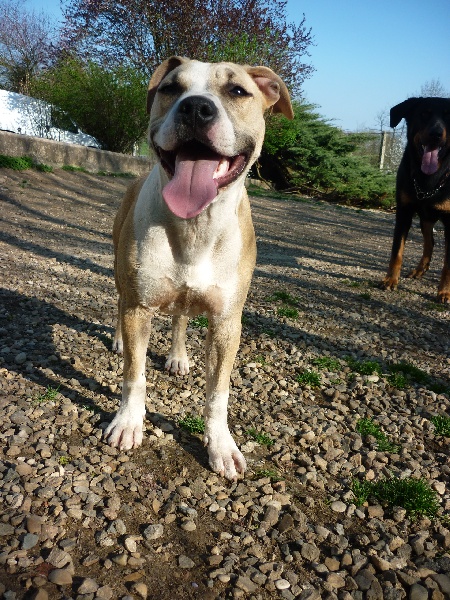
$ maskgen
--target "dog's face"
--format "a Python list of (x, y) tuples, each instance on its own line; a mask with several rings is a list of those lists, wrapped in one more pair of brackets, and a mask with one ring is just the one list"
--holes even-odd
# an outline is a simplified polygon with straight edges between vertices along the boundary
[(407, 129), (408, 143), (414, 148), (417, 158), (420, 162), (422, 172), (427, 175), (432, 175), (450, 163), (450, 99), (432, 97), (430, 98), (411, 98), (391, 109), (391, 127), (395, 127), (403, 117), (407, 122)]
[(191, 218), (199, 214), (223, 191), (237, 180), (243, 178), (260, 153), (265, 132), (264, 111), (270, 107), (276, 112), (280, 112), (289, 118), (293, 117), (288, 91), (279, 77), (266, 67), (245, 67), (230, 63), (203, 63), (178, 57), (172, 57), (163, 63), (154, 74), (149, 84), (148, 107), (150, 114), (149, 139), (169, 180), (162, 191), (165, 202), (174, 214), (183, 218)]

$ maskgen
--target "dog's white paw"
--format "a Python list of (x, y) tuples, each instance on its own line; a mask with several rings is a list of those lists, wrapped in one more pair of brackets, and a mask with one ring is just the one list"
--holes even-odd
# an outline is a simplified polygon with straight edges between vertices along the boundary
[(165, 364), (165, 369), (172, 374), (177, 375), (187, 375), (189, 372), (189, 361), (187, 355), (181, 356), (177, 356), (170, 354)]
[(247, 465), (245, 458), (238, 448), (230, 433), (227, 431), (227, 435), (223, 435), (218, 439), (205, 435), (204, 442), (208, 447), (209, 461), (210, 466), (213, 471), (230, 480), (237, 480), (239, 476), (244, 474)]
[(104, 434), (105, 439), (111, 446), (119, 448), (121, 450), (128, 450), (140, 446), (143, 438), (143, 418), (138, 410), (138, 413), (129, 409), (119, 410), (115, 417), (105, 431)]

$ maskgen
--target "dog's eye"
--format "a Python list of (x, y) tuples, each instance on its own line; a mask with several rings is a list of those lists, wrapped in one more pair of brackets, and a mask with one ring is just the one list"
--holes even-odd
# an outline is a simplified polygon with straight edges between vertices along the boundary
[(247, 92), (244, 88), (238, 85), (234, 85), (230, 90), (230, 94), (235, 96), (242, 97), (250, 96), (251, 94)]
[(176, 95), (181, 93), (182, 91), (181, 86), (176, 82), (171, 82), (162, 85), (158, 88), (158, 92), (169, 95)]

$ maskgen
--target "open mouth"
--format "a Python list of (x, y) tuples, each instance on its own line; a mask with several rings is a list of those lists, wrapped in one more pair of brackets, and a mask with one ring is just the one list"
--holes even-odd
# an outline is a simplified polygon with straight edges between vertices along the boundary
[(189, 141), (173, 151), (166, 151), (160, 148), (157, 149), (162, 165), (171, 180), (163, 189), (163, 197), (168, 207), (175, 215), (185, 219), (195, 217), (207, 207), (218, 194), (218, 190), (230, 184), (240, 176), (247, 166), (248, 158), (247, 154), (242, 153), (232, 157), (222, 156), (204, 144), (197, 141)]
[(444, 146), (421, 145), (420, 150), (422, 155), (421, 160), (421, 169), (423, 173), (427, 175), (431, 175), (435, 173), (439, 170), (439, 162), (442, 157), (444, 150)]

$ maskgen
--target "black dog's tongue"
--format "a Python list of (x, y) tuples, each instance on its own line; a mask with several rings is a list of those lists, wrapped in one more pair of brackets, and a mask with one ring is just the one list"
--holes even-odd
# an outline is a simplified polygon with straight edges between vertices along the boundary
[(439, 167), (438, 162), (438, 157), (439, 149), (437, 148), (432, 149), (431, 150), (429, 146), (425, 146), (423, 155), (422, 160), (421, 169), (424, 174), (429, 175), (436, 173)]
[(179, 150), (176, 157), (175, 173), (172, 179), (163, 189), (163, 197), (171, 212), (180, 218), (187, 219), (195, 217), (211, 203), (217, 195), (218, 186), (213, 176), (219, 165), (221, 159), (219, 155), (205, 147), (194, 144), (188, 144)]

